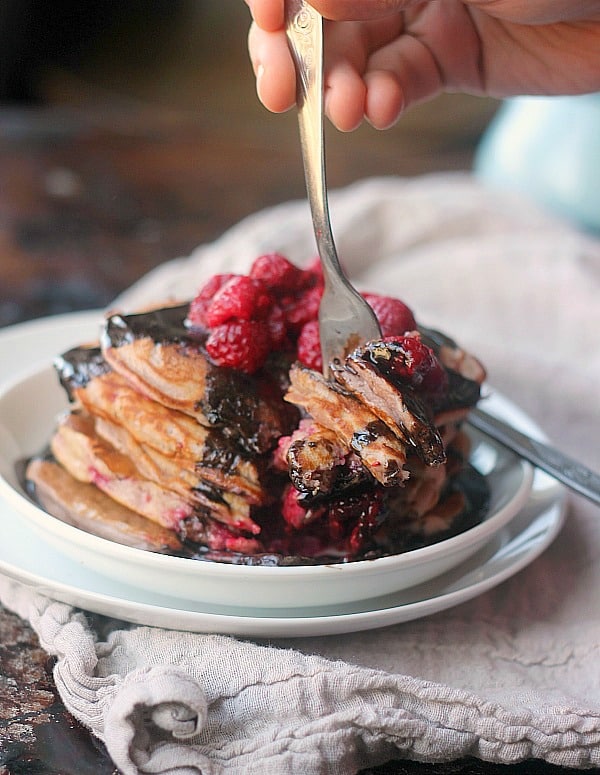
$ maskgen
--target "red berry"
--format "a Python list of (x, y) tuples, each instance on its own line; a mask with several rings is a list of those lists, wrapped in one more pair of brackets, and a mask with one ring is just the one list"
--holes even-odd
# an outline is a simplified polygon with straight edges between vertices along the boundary
[(274, 303), (266, 319), (266, 323), (269, 331), (272, 347), (276, 349), (281, 349), (284, 345), (287, 339), (287, 327), (284, 313), (280, 306)]
[(190, 326), (203, 327), (207, 327), (206, 315), (206, 311), (213, 297), (222, 286), (235, 275), (231, 274), (216, 274), (209, 279), (200, 289), (190, 304), (186, 321)]
[(297, 343), (297, 356), (299, 361), (308, 368), (318, 371), (322, 371), (322, 358), (319, 333), (319, 324), (316, 319), (304, 324), (299, 335)]
[(311, 288), (315, 286), (323, 287), (324, 283), (323, 267), (319, 256), (316, 256), (302, 271), (302, 281), (300, 285), (301, 288)]
[(382, 331), (382, 337), (401, 335), (409, 331), (415, 330), (417, 325), (413, 313), (404, 303), (397, 299), (377, 294), (369, 293), (362, 293), (363, 297), (367, 300), (374, 312), (380, 324)]
[(350, 534), (348, 541), (349, 548), (352, 555), (356, 554), (363, 548), (365, 543), (369, 540), (376, 529), (378, 525), (382, 508), (382, 494), (380, 490), (376, 490), (368, 495), (361, 514)]
[(250, 374), (259, 369), (264, 363), (271, 349), (271, 341), (267, 325), (263, 321), (237, 320), (221, 324), (213, 328), (206, 341), (206, 349), (210, 357), (217, 365), (237, 369)]
[(214, 327), (233, 319), (246, 320), (258, 320), (267, 316), (273, 304), (273, 300), (263, 283), (243, 275), (238, 275), (232, 277), (218, 289), (205, 311), (205, 318), (209, 327)]
[(288, 485), (285, 490), (282, 500), (282, 507), (281, 511), (283, 519), (290, 525), (296, 529), (301, 529), (308, 521), (306, 509), (301, 506), (298, 501), (299, 493), (292, 485)]
[(207, 305), (208, 304), (204, 299), (194, 298), (190, 304), (185, 322), (185, 324), (191, 327), (204, 328), (207, 326), (205, 314)]
[(270, 253), (258, 257), (253, 263), (250, 270), (250, 277), (262, 281), (270, 289), (279, 291), (292, 292), (296, 291), (301, 283), (303, 274), (302, 270), (293, 264), (285, 257), (277, 253)]
[(414, 387), (432, 393), (442, 392), (447, 386), (447, 373), (432, 349), (421, 340), (417, 332), (405, 336), (397, 337), (387, 337), (384, 341), (389, 345), (393, 355), (389, 365), (391, 372)]
[(317, 319), (320, 302), (323, 291), (322, 285), (316, 285), (303, 291), (295, 297), (282, 299), (282, 304), (288, 326), (292, 331), (298, 332), (305, 323)]
[(213, 298), (217, 291), (232, 278), (238, 276), (231, 273), (225, 273), (223, 274), (215, 274), (200, 288), (197, 294), (197, 298), (209, 301)]

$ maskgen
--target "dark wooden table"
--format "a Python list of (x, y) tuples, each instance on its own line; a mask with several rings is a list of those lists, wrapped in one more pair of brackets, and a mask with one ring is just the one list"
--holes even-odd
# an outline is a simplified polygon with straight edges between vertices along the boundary
[[(197, 245), (215, 238), (241, 218), (261, 208), (304, 195), (294, 116), (269, 118), (252, 110), (241, 115), (194, 115), (112, 100), (89, 107), (0, 108), (0, 327), (47, 315), (103, 306), (142, 275), (168, 259), (187, 254)], [(43, 651), (29, 626), (10, 612), (0, 609), (0, 773), (47, 775), (106, 775), (116, 772), (103, 746), (72, 718), (62, 704), (52, 679), (52, 661)], [(339, 186), (365, 176), (383, 174), (407, 175), (469, 167), (475, 141), (493, 109), (467, 102), (462, 104), (461, 131), (448, 129), (442, 134), (430, 129), (429, 113), (417, 113), (397, 131), (379, 134), (364, 130), (349, 136), (334, 136), (328, 150), (330, 184)], [(395, 762), (371, 772), (401, 775), (499, 775), (506, 772), (548, 775), (572, 771), (533, 761), (505, 768), (470, 759), (438, 765)]]

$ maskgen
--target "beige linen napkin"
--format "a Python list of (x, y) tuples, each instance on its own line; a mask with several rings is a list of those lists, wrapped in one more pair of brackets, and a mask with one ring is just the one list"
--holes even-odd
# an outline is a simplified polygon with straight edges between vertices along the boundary
[[(524, 571), (476, 599), (435, 616), (371, 632), (260, 643), (218, 635), (200, 635), (127, 625), (73, 610), (0, 578), (0, 600), (32, 623), (46, 651), (57, 656), (56, 682), (66, 706), (102, 740), (123, 773), (225, 774), (260, 773), (346, 773), (399, 756), (437, 762), (471, 754), (498, 763), (533, 757), (577, 767), (600, 766), (600, 509), (573, 495), (566, 524), (556, 542)], [(411, 305), (422, 323), (443, 329), (481, 357), (488, 367), (490, 383), (529, 412), (556, 444), (595, 468), (600, 469), (600, 304), (600, 241), (510, 195), (489, 191), (467, 174), (363, 181), (330, 196), (340, 257), (355, 281), (365, 290), (392, 292)], [(130, 310), (150, 301), (185, 298), (213, 271), (243, 271), (260, 252), (278, 250), (302, 264), (315, 253), (306, 203), (294, 201), (247, 218), (217, 241), (155, 271), (117, 301)]]

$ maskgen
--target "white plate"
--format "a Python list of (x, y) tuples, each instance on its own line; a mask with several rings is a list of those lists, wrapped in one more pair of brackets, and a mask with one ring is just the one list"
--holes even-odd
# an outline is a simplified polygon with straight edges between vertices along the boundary
[(563, 523), (565, 494), (563, 489), (542, 472), (536, 472), (531, 495), (526, 505), (512, 521), (500, 531), (488, 545), (455, 569), (421, 586), (354, 604), (297, 609), (290, 612), (250, 608), (243, 609), (204, 605), (135, 588), (99, 575), (72, 559), (66, 558), (31, 530), (27, 522), (5, 505), (0, 512), (3, 539), (0, 543), (0, 572), (54, 599), (97, 613), (138, 624), (202, 633), (218, 633), (261, 638), (294, 637), (332, 635), (378, 628), (421, 618), (463, 603), (489, 590), (516, 573), (537, 558), (557, 535)]
[[(531, 489), (532, 467), (493, 442), (474, 433), (473, 464), (486, 475), (491, 491), (490, 514), (482, 523), (461, 534), (434, 545), (390, 557), (344, 564), (289, 567), (253, 567), (201, 562), (160, 555), (120, 545), (68, 525), (37, 508), (21, 491), (15, 471), (15, 462), (39, 451), (49, 440), (57, 415), (67, 404), (65, 395), (48, 361), (69, 344), (87, 340), (80, 329), (75, 334), (68, 318), (58, 337), (52, 320), (29, 326), (28, 336), (20, 333), (21, 345), (36, 337), (40, 353), (47, 352), (46, 364), (37, 362), (32, 372), (9, 381), (0, 391), (0, 496), (13, 512), (17, 512), (54, 549), (88, 569), (126, 586), (151, 591), (195, 604), (288, 610), (313, 606), (354, 603), (422, 584), (458, 565), (484, 547), (519, 511), (527, 501)], [(488, 401), (488, 410), (514, 422), (519, 412), (501, 396), (493, 395)], [(14, 334), (9, 331), (0, 336), (0, 363), (2, 359), (3, 335), (14, 345)], [(95, 330), (99, 320), (98, 313), (92, 313), (91, 329)]]

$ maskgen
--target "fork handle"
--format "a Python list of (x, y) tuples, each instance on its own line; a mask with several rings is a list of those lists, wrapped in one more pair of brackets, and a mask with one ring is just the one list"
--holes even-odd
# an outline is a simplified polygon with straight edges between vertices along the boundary
[(380, 329), (375, 315), (366, 302), (349, 281), (340, 265), (335, 246), (330, 222), (327, 195), (323, 122), (323, 18), (304, 0), (285, 0), (287, 36), (296, 71), (298, 119), (307, 193), (318, 251), (321, 261), (325, 284), (319, 310), (319, 329), (324, 375), (329, 378), (332, 359), (342, 356), (361, 341), (380, 337)]
[(287, 38), (296, 68), (298, 118), (307, 192), (314, 227), (318, 250), (323, 266), (326, 281), (331, 274), (343, 275), (337, 255), (328, 214), (325, 157), (323, 129), (323, 20), (321, 15), (304, 0), (285, 0)]
[(550, 446), (540, 441), (527, 436), (501, 420), (479, 409), (473, 409), (469, 414), (468, 422), (474, 427), (493, 438), (519, 455), (567, 486), (574, 491), (584, 496), (600, 506), (600, 475), (579, 462)]

